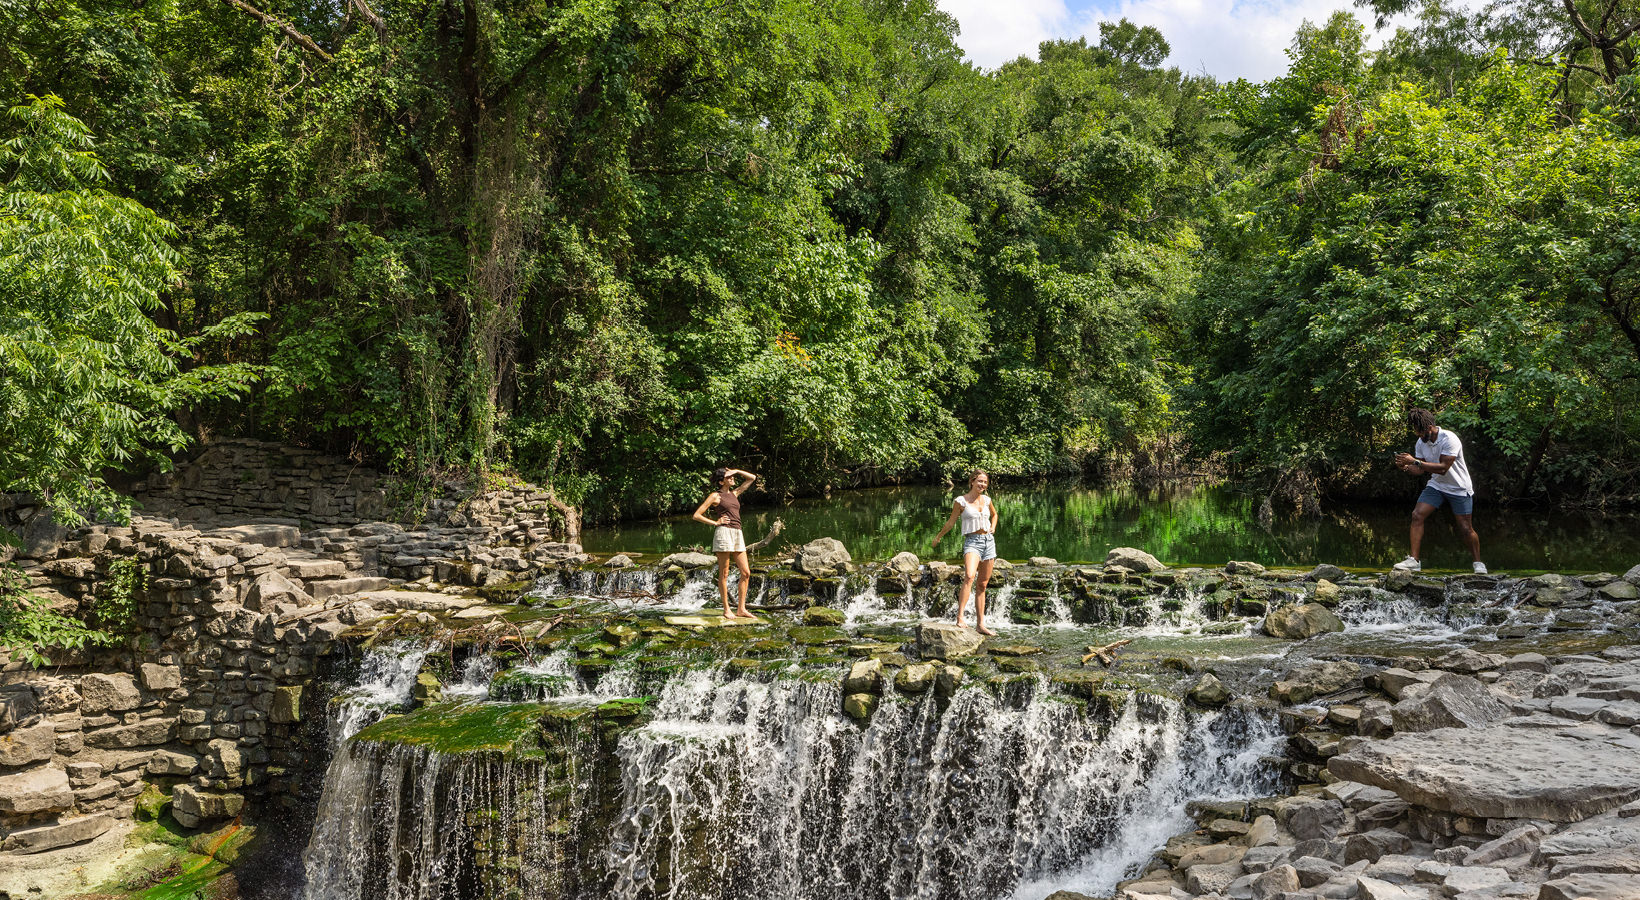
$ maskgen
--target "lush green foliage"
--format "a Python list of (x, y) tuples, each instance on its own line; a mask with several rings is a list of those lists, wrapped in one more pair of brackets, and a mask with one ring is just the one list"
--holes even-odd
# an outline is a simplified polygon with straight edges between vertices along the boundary
[[(963, 62), (954, 22), (929, 0), (567, 0), (412, 0), (372, 3), (43, 0), (0, 6), (0, 90), (45, 97), (8, 122), (5, 320), (3, 400), (20, 414), (0, 425), (7, 484), (79, 510), (109, 505), (101, 471), (210, 427), (318, 445), (417, 474), (510, 469), (585, 504), (590, 521), (693, 503), (707, 469), (727, 461), (766, 473), (781, 493), (934, 474), (977, 464), (1017, 474), (1067, 470), (1131, 453), (1182, 431), (1288, 483), (1341, 485), (1400, 439), (1403, 408), (1429, 403), (1472, 441), (1494, 491), (1635, 492), (1634, 126), (1632, 8), (1617, 0), (1457, 8), (1429, 2), (1382, 54), (1366, 53), (1362, 25), (1346, 14), (1299, 28), (1285, 77), (1223, 86), (1164, 67), (1165, 36), (1127, 22), (1102, 25), (1099, 44), (1061, 40), (988, 73)], [(265, 366), (266, 382), (239, 403), (249, 364)]]

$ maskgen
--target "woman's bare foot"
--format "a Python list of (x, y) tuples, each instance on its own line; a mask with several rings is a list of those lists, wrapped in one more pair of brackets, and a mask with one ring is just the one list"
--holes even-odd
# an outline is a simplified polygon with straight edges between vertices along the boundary
[(955, 622), (955, 625), (960, 628), (964, 628), (967, 627), (965, 620), (961, 617), (958, 617)]
[(735, 616), (739, 618), (755, 618), (755, 615), (742, 608), (735, 613)]
[(988, 636), (993, 636), (997, 633), (982, 623), (977, 625), (976, 630), (980, 634)]
[(735, 616), (730, 610), (728, 606), (724, 606), (721, 614), (723, 618), (727, 619), (731, 618), (735, 618)]

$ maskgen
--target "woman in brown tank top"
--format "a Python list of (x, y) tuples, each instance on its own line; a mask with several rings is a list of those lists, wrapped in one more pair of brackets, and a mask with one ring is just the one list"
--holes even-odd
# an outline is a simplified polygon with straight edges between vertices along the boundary
[[(713, 489), (692, 516), (697, 521), (714, 526), (713, 550), (718, 560), (718, 588), (725, 618), (752, 618), (746, 607), (750, 571), (740, 517), (740, 496), (758, 477), (754, 474), (740, 469), (718, 468), (712, 474)], [(734, 613), (730, 611), (727, 579), (731, 560), (739, 571), (738, 607)], [(716, 520), (709, 518), (705, 512), (715, 506), (719, 515)], [(737, 476), (746, 479), (737, 485)]]

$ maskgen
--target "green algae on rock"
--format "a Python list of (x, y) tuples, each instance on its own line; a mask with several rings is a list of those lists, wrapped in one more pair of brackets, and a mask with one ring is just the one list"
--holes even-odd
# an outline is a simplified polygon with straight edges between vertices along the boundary
[(401, 744), (422, 747), (444, 754), (493, 753), (515, 756), (531, 755), (540, 751), (540, 722), (549, 709), (542, 703), (489, 703), (481, 704), (439, 703), (426, 706), (411, 713), (386, 717), (354, 734), (352, 741), (364, 743)]

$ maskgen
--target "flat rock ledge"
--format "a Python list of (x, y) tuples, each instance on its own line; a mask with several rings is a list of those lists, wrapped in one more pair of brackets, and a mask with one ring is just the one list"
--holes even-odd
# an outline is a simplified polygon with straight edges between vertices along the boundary
[(1427, 732), (1398, 734), (1380, 741), (1368, 742), (1331, 760), (1327, 768), (1336, 776), (1390, 790), (1406, 801), (1422, 807), (1477, 818), (1528, 818), (1571, 823), (1618, 807), (1640, 797), (1640, 736), (1591, 721), (1570, 727), (1546, 728), (1530, 718), (1515, 718), (1480, 728), (1445, 728)]

